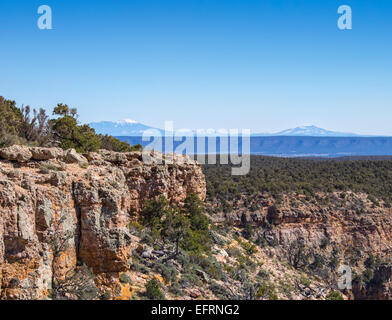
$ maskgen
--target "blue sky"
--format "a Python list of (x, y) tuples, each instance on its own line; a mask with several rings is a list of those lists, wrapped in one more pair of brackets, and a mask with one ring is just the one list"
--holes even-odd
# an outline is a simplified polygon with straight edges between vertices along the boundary
[[(1, 0), (0, 39), (0, 95), (16, 100), (19, 105), (26, 104), (51, 110), (59, 101), (79, 109), (81, 122), (132, 118), (149, 125), (163, 127), (165, 120), (173, 120), (176, 128), (249, 128), (254, 132), (271, 132), (301, 125), (312, 124), (332, 130), (372, 134), (392, 135), (392, 0), (307, 0), (206, 0), (74, 1), (43, 1)], [(342, 31), (337, 28), (338, 8), (342, 4), (351, 5), (353, 12), (353, 30)], [(53, 13), (53, 30), (41, 30), (37, 29), (38, 7), (44, 4), (51, 6)]]

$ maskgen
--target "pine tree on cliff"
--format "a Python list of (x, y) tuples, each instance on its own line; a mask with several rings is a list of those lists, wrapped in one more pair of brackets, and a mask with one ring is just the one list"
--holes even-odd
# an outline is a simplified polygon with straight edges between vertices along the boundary
[(131, 147), (128, 143), (120, 141), (112, 136), (106, 135), (96, 134), (94, 129), (87, 124), (79, 125), (77, 120), (78, 116), (77, 109), (73, 108), (69, 108), (69, 106), (65, 104), (58, 104), (54, 109), (53, 114), (58, 117), (49, 121), (54, 136), (59, 142), (59, 146), (64, 149), (68, 149), (72, 148), (81, 153), (92, 151), (96, 151), (101, 148), (112, 151), (121, 152), (137, 151), (141, 149), (141, 145), (138, 145)]
[(61, 148), (66, 149), (74, 148), (78, 152), (83, 152), (96, 151), (100, 148), (101, 144), (99, 137), (95, 134), (95, 130), (87, 125), (78, 125), (77, 118), (77, 109), (73, 108), (69, 108), (67, 104), (59, 104), (54, 109), (53, 114), (59, 116), (58, 118), (50, 120), (51, 127), (55, 138), (59, 140)]

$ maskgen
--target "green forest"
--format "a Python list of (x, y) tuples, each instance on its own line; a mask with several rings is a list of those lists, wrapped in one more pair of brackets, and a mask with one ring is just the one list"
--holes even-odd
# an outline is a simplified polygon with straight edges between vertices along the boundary
[(284, 193), (294, 192), (312, 197), (318, 192), (350, 191), (366, 193), (370, 196), (383, 200), (388, 207), (392, 201), (392, 160), (372, 160), (352, 159), (336, 160), (279, 158), (263, 156), (251, 156), (251, 168), (249, 174), (244, 176), (231, 176), (231, 165), (204, 165), (203, 170), (206, 176), (207, 184), (207, 194), (209, 200), (217, 199), (223, 202), (238, 199), (243, 195), (250, 196), (260, 193), (267, 193), (277, 197)]

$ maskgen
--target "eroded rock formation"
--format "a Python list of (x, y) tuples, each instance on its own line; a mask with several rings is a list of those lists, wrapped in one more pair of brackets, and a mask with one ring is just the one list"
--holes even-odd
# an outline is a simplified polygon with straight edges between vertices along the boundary
[[(195, 192), (201, 199), (205, 199), (205, 179), (198, 164), (183, 156), (174, 156), (174, 159), (164, 155), (155, 153), (151, 156), (158, 160), (150, 164), (143, 163), (141, 152), (121, 153), (102, 151), (81, 155), (72, 150), (64, 151), (60, 149), (30, 148), (18, 146), (0, 150), (0, 213), (0, 299), (41, 299), (47, 297), (51, 288), (53, 279), (61, 279), (81, 261), (93, 270), (95, 274), (117, 273), (129, 268), (132, 242), (127, 226), (131, 220), (139, 214), (144, 201), (162, 195), (175, 204), (181, 206), (188, 193)], [(163, 160), (163, 164), (159, 164), (159, 160)]]
[[(219, 223), (226, 222), (236, 226), (252, 225), (258, 233), (258, 243), (280, 261), (287, 261), (300, 272), (306, 269), (332, 286), (337, 288), (338, 279), (342, 274), (338, 273), (338, 267), (344, 265), (349, 266), (352, 271), (353, 289), (346, 292), (347, 296), (354, 299), (392, 299), (392, 209), (381, 201), (376, 206), (365, 193), (343, 192), (335, 192), (330, 194), (321, 193), (317, 194), (316, 198), (308, 199), (303, 195), (293, 194), (284, 195), (279, 204), (275, 204), (275, 200), (269, 195), (262, 195), (249, 204), (244, 203), (245, 198), (233, 203), (233, 211), (229, 213), (220, 212), (214, 215), (212, 219)], [(250, 207), (255, 206), (259, 209), (251, 211)], [(369, 261), (375, 258), (379, 261), (375, 263)]]

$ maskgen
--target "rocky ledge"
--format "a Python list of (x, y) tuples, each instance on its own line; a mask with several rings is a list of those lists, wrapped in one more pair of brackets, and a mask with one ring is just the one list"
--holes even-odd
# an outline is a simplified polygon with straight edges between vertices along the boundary
[(151, 153), (153, 161), (149, 164), (143, 163), (141, 152), (118, 153), (102, 150), (95, 153), (79, 154), (72, 149), (66, 151), (56, 148), (33, 148), (18, 146), (0, 149), (0, 299), (42, 299), (48, 296), (54, 278), (61, 279), (81, 261), (97, 275), (106, 275), (115, 274), (128, 269), (131, 262), (132, 235), (130, 235), (127, 227), (131, 220), (138, 216), (144, 201), (162, 195), (179, 207), (189, 193), (196, 193), (201, 199), (205, 199), (206, 183), (200, 166), (186, 156), (176, 155), (169, 156), (158, 153)]

